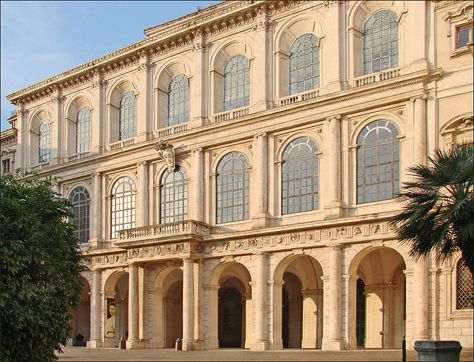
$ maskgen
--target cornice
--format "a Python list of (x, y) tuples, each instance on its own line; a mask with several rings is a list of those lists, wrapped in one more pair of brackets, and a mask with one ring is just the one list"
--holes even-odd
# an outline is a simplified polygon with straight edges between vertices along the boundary
[(99, 72), (103, 76), (114, 73), (118, 71), (138, 64), (141, 57), (153, 57), (165, 54), (177, 49), (188, 47), (192, 49), (195, 39), (202, 39), (252, 22), (263, 14), (270, 15), (275, 14), (305, 3), (303, 0), (286, 0), (273, 2), (261, 1), (255, 1), (237, 2), (231, 1), (218, 4), (202, 11), (202, 15), (191, 21), (197, 15), (195, 13), (155, 28), (156, 33), (143, 40), (45, 80), (8, 95), (7, 99), (14, 104), (20, 103), (24, 104), (51, 96), (58, 89), (64, 90), (87, 83), (93, 83), (95, 73)]

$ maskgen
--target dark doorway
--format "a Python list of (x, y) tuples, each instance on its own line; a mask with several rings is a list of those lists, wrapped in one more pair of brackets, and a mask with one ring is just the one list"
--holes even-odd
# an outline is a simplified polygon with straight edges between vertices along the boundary
[(219, 348), (238, 348), (242, 347), (242, 329), (243, 325), (242, 320), (242, 297), (240, 293), (237, 289), (230, 287), (224, 287), (219, 290), (218, 324), (218, 330)]
[(285, 287), (283, 287), (282, 290), (282, 336), (283, 348), (288, 348), (289, 342), (289, 298), (288, 293)]
[(356, 303), (357, 307), (356, 312), (356, 330), (357, 348), (364, 348), (365, 344), (365, 334), (366, 312), (365, 287), (365, 284), (360, 277), (357, 281), (357, 299)]

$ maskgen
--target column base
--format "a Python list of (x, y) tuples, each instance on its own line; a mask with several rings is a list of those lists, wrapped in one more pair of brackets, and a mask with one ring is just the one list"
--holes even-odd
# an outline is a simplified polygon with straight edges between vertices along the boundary
[(202, 349), (202, 345), (199, 341), (193, 340), (183, 340), (182, 343), (182, 350), (185, 351), (189, 351), (198, 350)]
[(137, 349), (144, 348), (144, 343), (138, 339), (127, 339), (126, 344), (126, 349)]
[(102, 347), (102, 341), (100, 340), (89, 340), (87, 343), (86, 348), (98, 348)]
[(330, 339), (326, 340), (323, 340), (322, 345), (322, 350), (336, 351), (343, 350), (344, 348), (342, 339)]
[(206, 121), (204, 117), (199, 116), (194, 118), (189, 122), (188, 123), (188, 128), (192, 129), (196, 128), (201, 127), (206, 124)]
[(256, 340), (251, 346), (250, 350), (253, 351), (263, 351), (268, 350), (268, 341), (260, 341)]
[(324, 219), (331, 219), (340, 218), (342, 215), (342, 206), (340, 202), (333, 202), (324, 208), (325, 210), (325, 215)]
[(256, 216), (252, 218), (252, 229), (257, 229), (264, 228), (268, 226), (269, 226), (269, 219), (267, 214), (259, 214), (261, 215), (256, 215)]
[(255, 113), (259, 112), (264, 111), (271, 108), (271, 102), (269, 101), (264, 101), (262, 100), (253, 105), (250, 106), (249, 113)]

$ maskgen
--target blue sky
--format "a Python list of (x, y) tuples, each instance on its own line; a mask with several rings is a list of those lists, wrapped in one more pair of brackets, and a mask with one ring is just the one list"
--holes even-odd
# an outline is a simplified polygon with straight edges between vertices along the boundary
[(7, 1), (1, 0), (1, 131), (9, 127), (7, 119), (14, 108), (6, 99), (7, 95), (28, 86), (129, 45), (145, 38), (143, 30), (193, 12), (199, 7), (204, 8), (215, 4), (221, 1), (60, 1)]

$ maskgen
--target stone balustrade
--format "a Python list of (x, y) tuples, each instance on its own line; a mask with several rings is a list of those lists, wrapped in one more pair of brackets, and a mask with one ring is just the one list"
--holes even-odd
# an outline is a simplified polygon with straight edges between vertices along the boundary
[(85, 158), (90, 156), (91, 153), (89, 152), (80, 152), (82, 153), (78, 153), (68, 156), (67, 159), (68, 161), (72, 161)]
[(183, 124), (179, 124), (160, 129), (155, 131), (155, 137), (158, 138), (166, 137), (175, 134), (179, 133), (184, 132), (187, 130), (187, 123), (181, 123)]
[(108, 146), (108, 149), (111, 150), (118, 150), (128, 146), (134, 145), (135, 141), (135, 139), (133, 138), (129, 138), (131, 139), (128, 139), (112, 143)]
[(375, 83), (381, 81), (391, 79), (400, 76), (401, 72), (401, 68), (399, 67), (397, 68), (393, 68), (388, 70), (359, 77), (353, 79), (353, 87), (357, 87)]
[(218, 113), (214, 115), (211, 119), (211, 124), (219, 123), (238, 118), (246, 116), (249, 114), (249, 107), (242, 107), (244, 108), (240, 108), (225, 112)]
[(303, 101), (319, 97), (319, 91), (318, 89), (314, 89), (309, 91), (292, 95), (281, 98), (276, 100), (276, 105), (277, 107), (289, 105), (297, 103)]

